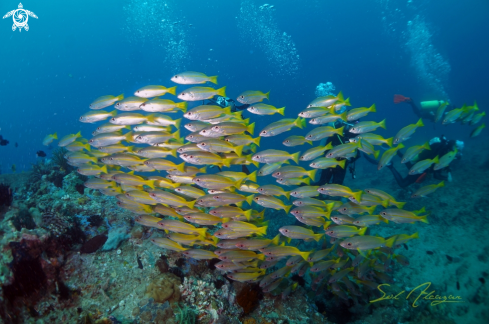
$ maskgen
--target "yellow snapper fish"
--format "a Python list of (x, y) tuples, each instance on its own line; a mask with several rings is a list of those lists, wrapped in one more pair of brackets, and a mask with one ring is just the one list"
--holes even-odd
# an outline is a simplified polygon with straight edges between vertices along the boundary
[(188, 71), (174, 75), (170, 80), (178, 84), (183, 84), (187, 85), (192, 84), (205, 84), (206, 82), (210, 82), (216, 84), (217, 86), (217, 77), (219, 76), (208, 76), (203, 73), (191, 71)]
[(237, 101), (243, 104), (253, 104), (261, 101), (266, 98), (268, 101), (270, 92), (264, 93), (260, 91), (250, 90), (249, 90), (242, 93), (238, 96)]
[(308, 260), (309, 255), (314, 251), (306, 252), (301, 251), (295, 247), (289, 246), (275, 246), (273, 247), (267, 247), (259, 250), (264, 254), (264, 255), (277, 257), (288, 256), (300, 255), (304, 260)]
[(225, 91), (227, 87), (223, 87), (219, 89), (216, 89), (208, 87), (192, 87), (181, 92), (177, 97), (181, 100), (188, 101), (198, 101), (202, 100), (209, 99), (217, 95), (218, 96), (226, 97)]
[(274, 107), (274, 106), (262, 103), (257, 103), (248, 107), (247, 110), (252, 113), (258, 115), (272, 115), (276, 113), (281, 114), (279, 115), (284, 115), (284, 113), (285, 107), (279, 108)]
[(314, 129), (308, 133), (305, 137), (308, 140), (313, 141), (317, 141), (327, 137), (330, 137), (336, 134), (340, 135), (341, 137), (343, 134), (344, 126), (341, 127), (336, 129), (336, 128), (329, 126), (322, 126)]
[(356, 124), (351, 128), (350, 128), (349, 132), (356, 134), (361, 134), (370, 132), (374, 131), (378, 128), (380, 127), (381, 128), (386, 129), (385, 119), (380, 122), (377, 123), (372, 121), (366, 121), (360, 122)]
[(288, 131), (294, 127), (299, 127), (297, 128), (303, 129), (306, 125), (306, 120), (299, 117), (296, 119), (283, 119), (272, 123), (267, 126), (260, 132), (259, 136), (264, 137), (268, 137), (275, 136), (284, 132)]
[(81, 151), (84, 149), (88, 151), (91, 151), (91, 148), (89, 144), (87, 143), (82, 143), (80, 142), (76, 141), (69, 144), (66, 146), (65, 147), (68, 151), (73, 152), (77, 151)]
[(54, 140), (58, 139), (57, 134), (58, 133), (53, 133), (55, 134), (49, 134), (44, 138), (42, 143), (44, 144), (42, 145), (49, 146)]
[(293, 154), (291, 154), (285, 151), (271, 149), (263, 151), (262, 151), (253, 155), (252, 160), (257, 162), (271, 164), (269, 163), (282, 162), (289, 160), (290, 159), (297, 163), (298, 163), (299, 156), (300, 152), (297, 152)]
[(302, 176), (306, 176), (314, 180), (315, 175), (317, 171), (318, 170), (310, 170), (308, 171), (303, 168), (299, 166), (285, 166), (280, 168), (272, 174), (272, 177), (277, 178), (282, 178), (284, 179), (301, 177)]
[(134, 95), (138, 97), (145, 98), (157, 97), (165, 95), (167, 93), (171, 93), (169, 94), (175, 95), (176, 90), (176, 86), (168, 88), (160, 85), (150, 85), (143, 87), (135, 91)]
[(409, 147), (406, 151), (401, 159), (401, 163), (405, 163), (413, 161), (418, 155), (421, 151), (426, 150), (431, 150), (431, 148), (428, 141), (425, 144), (416, 146)]
[(199, 186), (203, 188), (210, 189), (223, 189), (232, 187), (239, 188), (241, 184), (242, 180), (235, 181), (235, 180), (224, 176), (212, 174), (205, 174), (207, 175), (202, 175), (194, 177), (192, 181)]
[(412, 212), (401, 209), (385, 209), (380, 212), (380, 216), (390, 221), (392, 221), (399, 224), (406, 223), (413, 223), (417, 221), (420, 221), (429, 224), (428, 219), (427, 221), (428, 213), (427, 215), (419, 216)]
[(322, 237), (323, 239), (324, 234), (315, 234), (312, 230), (305, 228), (301, 226), (284, 226), (279, 229), (280, 233), (285, 236), (294, 239), (300, 239), (304, 240), (311, 239), (315, 240), (317, 243)]
[(353, 197), (358, 201), (362, 200), (361, 199), (362, 191), (353, 192), (350, 188), (342, 185), (336, 184), (328, 184), (318, 188), (317, 191), (322, 194), (332, 196), (349, 197)]
[(209, 225), (213, 226), (217, 225), (221, 223), (227, 222), (231, 219), (227, 218), (222, 218), (205, 213), (201, 212), (197, 212), (199, 213), (190, 213), (183, 215), (184, 219), (191, 223), (193, 223), (201, 225)]
[(481, 112), (483, 113), (476, 114), (472, 119), (470, 122), (470, 125), (474, 125), (480, 122), (480, 121), (486, 114), (485, 112)]
[(145, 98), (133, 97), (128, 97), (120, 101), (115, 104), (115, 108), (118, 110), (123, 111), (130, 111), (141, 110), (140, 105), (149, 100)]
[(151, 238), (150, 241), (157, 246), (169, 250), (180, 252), (187, 250), (187, 248), (185, 248), (178, 243), (166, 238), (159, 237), (157, 238)]
[(244, 232), (251, 233), (249, 232), (259, 235), (266, 235), (267, 231), (268, 225), (263, 226), (259, 227), (253, 224), (246, 222), (233, 220), (225, 222), (224, 221), (225, 218), (223, 218), (223, 222), (222, 227), (231, 230), (235, 232)]
[(91, 111), (86, 113), (81, 116), (79, 120), (82, 122), (87, 123), (93, 123), (104, 120), (110, 117), (116, 116), (117, 112), (116, 110), (112, 111), (113, 112), (108, 112), (101, 110), (97, 111)]
[[(250, 124), (248, 125), (240, 123), (230, 122), (222, 122), (224, 123), (220, 123), (217, 125), (212, 127), (211, 129), (213, 132), (221, 134), (221, 136), (225, 136), (229, 135), (240, 134), (246, 132), (247, 132), (251, 135), (253, 135), (255, 126), (255, 123)], [(202, 134), (203, 130), (199, 132)]]
[(155, 180), (147, 180), (140, 176), (129, 173), (117, 173), (111, 177), (116, 182), (121, 184), (135, 186), (139, 186), (146, 185), (153, 189), (155, 188)]
[(288, 200), (290, 197), (290, 193), (283, 190), (283, 188), (275, 185), (265, 185), (257, 188), (257, 193), (259, 193), (263, 195), (272, 196), (285, 196)]
[(364, 235), (368, 228), (366, 227), (360, 229), (355, 226), (345, 225), (340, 225), (336, 226), (330, 227), (326, 229), (325, 234), (331, 237), (338, 238), (353, 237), (351, 236), (358, 235)]
[(188, 257), (198, 260), (208, 260), (213, 259), (216, 257), (214, 253), (212, 251), (200, 249), (188, 249), (190, 250), (183, 251), (182, 254)]
[(339, 161), (334, 158), (328, 158), (322, 157), (324, 158), (319, 158), (313, 161), (308, 165), (311, 167), (317, 169), (322, 169), (333, 168), (337, 166), (338, 166), (343, 169), (344, 169), (346, 161), (347, 160), (341, 160)]
[(411, 198), (414, 198), (425, 197), (438, 189), (438, 188), (443, 187), (444, 187), (444, 181), (439, 182), (441, 183), (424, 186), (415, 191), (411, 196)]
[(458, 151), (455, 147), (454, 151), (451, 151), (442, 156), (439, 160), (435, 165), (433, 169), (434, 171), (442, 169), (446, 167), (456, 158)]
[(204, 191), (193, 186), (185, 185), (181, 186), (172, 189), (176, 192), (182, 195), (186, 196), (190, 198), (197, 199), (205, 195), (205, 193)]
[(119, 131), (123, 129), (131, 129), (131, 127), (126, 125), (115, 125), (110, 123), (106, 123), (96, 128), (97, 129), (91, 134), (95, 136), (95, 135), (103, 133), (110, 133)]
[(299, 146), (297, 145), (302, 145), (305, 143), (309, 143), (307, 144), (313, 145), (312, 141), (310, 141), (306, 140), (304, 136), (298, 136), (294, 135), (286, 138), (282, 143), (284, 145), (290, 147)]
[(329, 150), (333, 148), (332, 144), (331, 142), (324, 146), (318, 146), (307, 150), (304, 154), (300, 156), (299, 160), (304, 161), (309, 161), (323, 155), (326, 150)]
[[(59, 140), (58, 146), (63, 147), (65, 147), (70, 144), (74, 142), (77, 138), (81, 137), (81, 132), (79, 131), (78, 133), (74, 134), (70, 134), (65, 136)], [(53, 138), (53, 140), (55, 139), (57, 138)], [(49, 134), (48, 136), (50, 136)]]
[(252, 144), (259, 146), (260, 144), (261, 137), (253, 138), (249, 135), (243, 134), (234, 134), (236, 135), (231, 135), (226, 137), (225, 140), (226, 141), (238, 146), (244, 146)]
[(344, 113), (338, 114), (328, 114), (321, 116), (313, 118), (309, 121), (310, 124), (315, 125), (320, 125), (329, 123), (333, 123), (339, 119), (346, 121), (347, 116), (347, 112), (345, 111)]
[[(219, 106), (215, 105), (202, 105), (191, 109), (184, 114), (184, 117), (191, 120), (200, 121), (206, 120), (221, 116), (227, 114), (231, 114), (231, 108), (230, 106), (223, 108)], [(198, 129), (199, 131), (205, 127)]]
[(377, 169), (380, 170), (382, 169), (390, 163), (393, 158), (397, 153), (397, 151), (405, 147), (404, 146), (401, 142), (400, 144), (385, 151), (379, 161)]
[(376, 134), (370, 133), (365, 133), (358, 135), (354, 138), (350, 139), (349, 141), (354, 143), (360, 141), (358, 140), (363, 140), (367, 141), (373, 145), (380, 145), (385, 144), (389, 146), (390, 147), (392, 147), (393, 142), (393, 138), (384, 139), (382, 136)]
[(163, 219), (154, 216), (148, 215), (138, 215), (134, 217), (134, 221), (139, 224), (145, 226), (157, 228), (157, 223)]
[(171, 113), (176, 112), (175, 109), (179, 109), (185, 113), (186, 112), (188, 103), (186, 102), (178, 102), (178, 103), (168, 99), (154, 98), (145, 102), (140, 105), (140, 109), (147, 112), (166, 112)]
[(409, 171), (409, 173), (410, 175), (419, 174), (423, 173), (426, 169), (430, 168), (432, 164), (436, 164), (435, 165), (439, 163), (439, 159), (437, 155), (434, 159), (427, 159), (417, 162), (414, 166), (413, 165)]
[(197, 147), (205, 151), (207, 151), (215, 153), (219, 153), (234, 152), (240, 157), (242, 154), (243, 146), (235, 146), (229, 142), (223, 140), (217, 139), (207, 139), (197, 144)]
[(406, 126), (399, 131), (394, 138), (393, 143), (394, 144), (398, 144), (410, 138), (417, 128), (424, 126), (422, 119), (419, 119), (417, 123)]
[(81, 165), (75, 170), (79, 173), (86, 176), (90, 176), (97, 175), (101, 173), (107, 173), (107, 166), (105, 165), (102, 166), (89, 164), (84, 164), (86, 165)]
[(308, 119), (323, 116), (327, 114), (335, 113), (334, 108), (320, 107), (312, 107), (306, 109), (302, 111), (298, 114), (299, 117), (308, 118)]
[(143, 115), (138, 113), (126, 112), (128, 113), (124, 113), (116, 115), (114, 113), (114, 117), (111, 118), (109, 122), (113, 124), (120, 125), (134, 125), (141, 124), (150, 120), (151, 120), (152, 116), (153, 115), (145, 116)]
[(343, 240), (340, 244), (342, 247), (351, 250), (356, 250), (361, 251), (375, 249), (383, 247), (392, 247), (395, 241), (395, 238), (385, 239), (381, 237), (371, 236), (366, 235), (364, 236), (356, 236)]
[(478, 136), (486, 126), (484, 122), (483, 124), (480, 125), (471, 132), (470, 137), (472, 138)]
[(140, 190), (130, 190), (132, 191), (127, 191), (125, 194), (128, 198), (139, 203), (143, 204), (152, 205), (156, 205), (157, 203), (155, 200), (150, 197), (148, 192)]
[(367, 108), (366, 107), (356, 108), (349, 110), (347, 116), (347, 121), (352, 122), (350, 121), (354, 121), (366, 116), (367, 115), (371, 112), (376, 112), (376, 106), (374, 103), (371, 107)]
[(262, 207), (276, 209), (283, 209), (288, 214), (292, 206), (293, 205), (286, 205), (279, 199), (272, 196), (259, 195), (254, 197), (253, 200), (256, 203), (262, 206)]
[(343, 103), (344, 99), (342, 92), (340, 91), (337, 96), (330, 95), (316, 98), (307, 106), (307, 108), (318, 107), (328, 107), (334, 104), (339, 101)]
[(95, 110), (99, 110), (107, 107), (112, 105), (118, 101), (124, 99), (124, 95), (120, 94), (119, 96), (115, 96), (111, 95), (102, 96), (94, 100), (89, 106), (89, 108)]
[(81, 152), (72, 152), (66, 154), (65, 157), (69, 162), (71, 162), (76, 165), (83, 164), (90, 162), (96, 163), (98, 162), (97, 158), (87, 154), (85, 154)]
[(166, 219), (159, 222), (158, 223), (158, 228), (163, 229), (166, 231), (170, 231), (178, 233), (189, 234), (196, 234), (201, 236), (205, 239), (207, 228), (197, 228), (194, 226), (190, 224), (182, 222), (177, 220)]

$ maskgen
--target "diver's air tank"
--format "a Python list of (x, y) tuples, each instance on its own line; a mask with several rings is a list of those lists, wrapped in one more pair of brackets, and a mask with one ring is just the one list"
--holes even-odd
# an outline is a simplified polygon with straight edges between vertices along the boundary
[(429, 101), (424, 101), (420, 102), (421, 109), (430, 110), (436, 110), (440, 105), (444, 103), (444, 101), (442, 100), (433, 100)]

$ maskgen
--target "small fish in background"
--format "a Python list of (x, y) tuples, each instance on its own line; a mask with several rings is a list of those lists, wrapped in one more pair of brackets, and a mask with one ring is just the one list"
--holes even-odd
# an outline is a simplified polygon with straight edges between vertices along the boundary
[(14, 164), (12, 164), (11, 169), (14, 174), (16, 171), (16, 165)]
[(37, 151), (36, 154), (37, 157), (41, 157), (42, 158), (47, 156), (45, 152), (41, 150), (39, 151)]
[(54, 140), (58, 139), (57, 134), (58, 133), (53, 133), (55, 134), (49, 134), (44, 138), (42, 143), (44, 144), (42, 145), (49, 146)]
[(0, 135), (0, 146), (5, 146), (9, 144), (9, 141), (5, 139)]
[(18, 143), (16, 141), (15, 145), (16, 149), (18, 147)]

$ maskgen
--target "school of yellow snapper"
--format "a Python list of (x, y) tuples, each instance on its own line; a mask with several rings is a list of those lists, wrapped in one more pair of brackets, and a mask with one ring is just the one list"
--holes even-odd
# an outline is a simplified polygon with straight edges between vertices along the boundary
[[(382, 169), (423, 122), (406, 126), (393, 138), (387, 139), (373, 133), (378, 127), (385, 128), (385, 122), (362, 121), (355, 124), (349, 131), (358, 135), (349, 142), (335, 147), (316, 145), (312, 143), (337, 134), (342, 135), (344, 130), (328, 124), (340, 119), (350, 123), (377, 111), (374, 106), (351, 109), (343, 113), (336, 112), (351, 103), (341, 95), (316, 98), (295, 118), (284, 118), (270, 124), (253, 137), (255, 124), (238, 113), (216, 105), (199, 105), (187, 110), (188, 103), (225, 95), (225, 87), (216, 89), (202, 85), (208, 82), (217, 84), (217, 77), (195, 72), (185, 72), (170, 78), (176, 84), (193, 85), (177, 95), (180, 102), (160, 98), (166, 94), (176, 95), (176, 87), (150, 85), (137, 90), (132, 97), (104, 96), (92, 102), (89, 111), (80, 117), (81, 122), (92, 123), (110, 120), (98, 126), (89, 140), (82, 138), (80, 133), (64, 136), (58, 144), (70, 151), (65, 157), (82, 175), (92, 176), (84, 185), (116, 198), (119, 206), (133, 212), (137, 223), (165, 231), (166, 237), (152, 237), (151, 242), (160, 247), (179, 252), (188, 257), (201, 260), (219, 258), (216, 267), (233, 280), (259, 283), (266, 293), (283, 286), (283, 298), (298, 286), (286, 278), (293, 273), (303, 277), (310, 270), (313, 290), (325, 286), (340, 298), (346, 299), (364, 295), (361, 289), (376, 289), (378, 283), (392, 281), (388, 273), (394, 260), (405, 266), (410, 262), (392, 250), (412, 239), (418, 238), (418, 234), (400, 234), (385, 238), (365, 234), (369, 228), (382, 222), (413, 223), (418, 221), (428, 223), (426, 210), (408, 211), (403, 209), (404, 204), (385, 192), (374, 188), (359, 190), (336, 184), (310, 186), (317, 170), (338, 166), (344, 167), (344, 161), (361, 151), (377, 158), (380, 152), (375, 146), (387, 145), (392, 148), (385, 151), (379, 161), (378, 170)], [(290, 136), (283, 143), (285, 147), (313, 144), (307, 151), (290, 153), (284, 150), (270, 149), (256, 152), (262, 137), (272, 137), (295, 128), (305, 129), (307, 119), (315, 127), (303, 136)], [(261, 102), (270, 95), (259, 91), (246, 91), (237, 98), (239, 102), (250, 105), (246, 110), (257, 115), (285, 114), (284, 110)], [(268, 228), (264, 215), (266, 208), (284, 211), (293, 215), (303, 226), (283, 226), (273, 239), (264, 238)], [(181, 119), (174, 119), (162, 113), (181, 113), (189, 121), (183, 126), (192, 133), (184, 139), (180, 137)], [(297, 248), (301, 240), (322, 242), (322, 248), (306, 252)], [(251, 173), (223, 170), (236, 165), (255, 165), (258, 170)], [(419, 172), (435, 163), (451, 163), (450, 156), (444, 159), (425, 161), (412, 172)], [(258, 185), (257, 176), (273, 175), (279, 185)], [(411, 160), (426, 146), (413, 146), (404, 156)], [(267, 270), (286, 257), (286, 266), (267, 274)], [(142, 176), (135, 173), (166, 171), (166, 177), (158, 175)], [(439, 187), (432, 185), (424, 189), (423, 195), (429, 194)], [(311, 170), (298, 166), (299, 161), (308, 161)], [(330, 197), (348, 198), (349, 202), (322, 199)], [(262, 212), (254, 210), (253, 203), (265, 207)], [(177, 157), (184, 161), (175, 163), (167, 158)], [(206, 226), (218, 226), (212, 235)], [(113, 105), (116, 111), (101, 110)], [(329, 236), (330, 247), (326, 248), (326, 236)], [(287, 192), (283, 186), (293, 186)]]

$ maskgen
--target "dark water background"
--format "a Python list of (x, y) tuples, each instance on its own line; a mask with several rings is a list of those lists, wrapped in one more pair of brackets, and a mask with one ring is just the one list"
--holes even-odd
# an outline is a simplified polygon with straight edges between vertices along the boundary
[[(101, 95), (125, 93), (127, 97), (140, 87), (149, 84), (171, 85), (170, 77), (177, 72), (193, 70), (219, 76), (219, 85), (228, 85), (227, 95), (235, 99), (240, 92), (251, 89), (271, 90), (271, 104), (278, 107), (287, 106), (286, 117), (295, 117), (313, 98), (318, 83), (330, 81), (350, 99), (354, 107), (377, 105), (378, 113), (371, 118), (378, 121), (387, 117), (388, 129), (378, 133), (393, 137), (399, 128), (416, 121), (416, 117), (407, 106), (392, 104), (393, 94), (398, 93), (412, 97), (415, 101), (441, 99), (440, 90), (429, 86), (414, 59), (438, 52), (452, 69), (440, 83), (451, 102), (458, 106), (476, 100), (483, 111), (489, 104), (489, 62), (486, 57), (489, 47), (489, 2), (483, 0), (393, 1), (274, 1), (275, 9), (264, 16), (274, 24), (270, 28), (289, 34), (301, 59), (295, 61), (299, 69), (291, 73), (286, 66), (281, 68), (267, 58), (274, 50), (265, 42), (254, 42), (251, 36), (271, 31), (250, 28), (245, 34), (240, 27), (246, 19), (240, 9), (260, 6), (266, 2), (220, 0), (211, 2), (190, 0), (156, 1), (32, 1), (22, 2), (25, 9), (33, 11), (40, 19), (29, 18), (30, 31), (12, 32), (12, 17), (0, 20), (0, 133), (11, 142), (0, 148), (0, 169), (2, 173), (10, 173), (12, 163), (17, 165), (17, 171), (27, 170), (36, 160), (35, 151), (42, 149), (51, 154), (41, 143), (45, 135), (56, 132), (61, 136), (81, 130), (87, 139), (94, 127), (78, 123), (79, 116), (88, 110), (89, 103)], [(424, 141), (441, 133), (467, 141), (471, 127), (455, 124), (447, 127), (428, 125), (416, 133), (417, 141)], [(408, 32), (408, 21), (414, 21), (417, 15), (428, 29), (431, 52), (424, 46), (407, 45), (414, 34)], [(2, 15), (18, 7), (17, 1), (1, 1), (0, 9)], [(185, 42), (178, 47), (187, 51), (179, 58), (169, 40)], [(259, 118), (257, 132), (278, 116)], [(473, 142), (488, 140), (487, 131)], [(264, 140), (264, 148), (272, 146), (276, 141)], [(161, 27), (155, 23), (165, 19)], [(290, 132), (278, 139), (294, 134)]]

